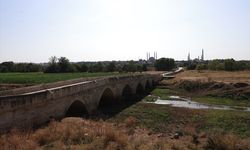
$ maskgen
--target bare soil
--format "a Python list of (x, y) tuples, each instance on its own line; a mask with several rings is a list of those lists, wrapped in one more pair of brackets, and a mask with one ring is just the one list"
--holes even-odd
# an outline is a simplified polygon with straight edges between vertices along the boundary
[(175, 78), (171, 80), (164, 80), (159, 84), (175, 89), (183, 89), (185, 94), (191, 96), (196, 95), (207, 95), (225, 97), (236, 99), (239, 99), (250, 100), (250, 71), (229, 72), (221, 71), (201, 71), (203, 72), (195, 71), (186, 71), (179, 74), (177, 74)]

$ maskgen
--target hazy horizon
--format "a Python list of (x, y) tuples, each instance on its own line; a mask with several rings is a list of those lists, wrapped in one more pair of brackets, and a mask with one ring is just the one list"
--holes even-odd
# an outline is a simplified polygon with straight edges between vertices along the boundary
[(88, 61), (135, 60), (142, 59), (146, 59), (146, 53), (151, 51), (151, 57), (155, 51), (158, 52), (158, 58), (163, 57), (169, 57), (178, 60), (186, 60), (189, 51), (192, 59), (201, 55), (201, 50), (204, 49), (206, 60), (226, 58), (233, 58), (237, 60), (250, 60), (250, 0), (205, 0), (201, 1), (193, 0), (158, 0), (154, 1), (146, 0), (109, 0), (105, 1), (99, 0), (94, 1), (88, 0), (35, 0), (24, 0), (20, 1), (16, 0), (0, 0), (0, 62), (6, 61), (23, 62), (32, 62), (39, 63), (48, 62), (49, 57), (54, 56), (60, 57), (61, 56), (67, 57), (71, 62)]

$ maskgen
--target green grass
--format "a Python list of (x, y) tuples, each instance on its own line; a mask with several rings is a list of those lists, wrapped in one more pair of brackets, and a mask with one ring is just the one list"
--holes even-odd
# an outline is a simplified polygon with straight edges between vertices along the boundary
[(221, 130), (225, 132), (232, 132), (239, 135), (243, 137), (249, 137), (250, 135), (250, 112), (236, 111), (230, 111), (216, 110), (212, 110), (214, 111), (209, 111), (205, 117), (206, 119), (207, 120), (205, 125), (203, 126), (208, 130)]
[(155, 102), (157, 100), (157, 96), (150, 95), (152, 96), (147, 96), (143, 98), (144, 101), (149, 102)]
[(194, 97), (192, 100), (197, 102), (210, 104), (221, 105), (235, 106), (239, 106), (250, 107), (250, 100), (236, 100), (228, 98), (219, 97), (205, 96), (201, 96), (197, 97)]
[(99, 73), (49, 73), (36, 72), (32, 73), (0, 73), (0, 85), (1, 83), (12, 84), (35, 84), (48, 83), (66, 80), (79, 78), (86, 77), (95, 77), (106, 76), (117, 75), (121, 75), (118, 73), (105, 72)]
[(225, 132), (231, 132), (238, 135), (242, 137), (250, 137), (250, 112), (237, 111), (225, 110), (197, 110), (182, 108), (177, 108), (166, 105), (159, 105), (148, 103), (139, 102), (125, 109), (119, 113), (115, 116), (109, 119), (108, 121), (118, 123), (124, 121), (128, 117), (132, 117), (136, 118), (137, 122), (137, 126), (143, 127), (149, 129), (154, 133), (161, 133), (174, 132), (178, 130), (183, 130), (187, 127), (193, 127), (199, 132), (209, 132), (219, 130)]
[(160, 105), (158, 106), (157, 106), (153, 104), (137, 103), (125, 109), (117, 115), (109, 120), (110, 121), (122, 122), (124, 120), (129, 117), (135, 117), (138, 121), (138, 125), (141, 127), (145, 127), (150, 129), (155, 132), (163, 132), (164, 130), (163, 128), (168, 126), (170, 118), (169, 117), (170, 114), (165, 111), (163, 110), (165, 109), (159, 109)]

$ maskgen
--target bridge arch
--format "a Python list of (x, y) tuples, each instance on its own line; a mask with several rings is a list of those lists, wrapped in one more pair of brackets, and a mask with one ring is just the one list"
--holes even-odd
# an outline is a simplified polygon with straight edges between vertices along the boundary
[(105, 107), (111, 104), (117, 103), (115, 101), (115, 100), (113, 91), (109, 88), (106, 88), (102, 93), (101, 98), (100, 96), (98, 108)]
[(127, 84), (126, 84), (123, 89), (122, 92), (122, 97), (126, 100), (128, 100), (132, 95), (132, 88)]
[(66, 117), (85, 117), (83, 116), (88, 115), (88, 112), (85, 105), (80, 101), (79, 100), (75, 100), (68, 108), (65, 114)]
[(141, 83), (138, 83), (137, 87), (136, 88), (136, 94), (142, 95), (144, 93), (144, 89)]

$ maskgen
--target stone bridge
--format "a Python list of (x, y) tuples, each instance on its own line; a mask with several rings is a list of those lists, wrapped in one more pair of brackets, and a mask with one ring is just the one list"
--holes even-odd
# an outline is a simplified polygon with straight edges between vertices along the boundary
[(139, 75), (133, 75), (110, 77), (105, 77), (92, 80), (76, 80), (72, 83), (68, 81), (62, 82), (59, 84), (51, 84), (55, 86), (48, 88), (44, 88), (44, 86), (36, 86), (32, 87), (24, 88), (18, 91), (12, 92), (10, 91), (4, 94), (0, 92), (0, 128), (2, 132), (9, 128), (14, 127), (30, 127), (42, 124), (48, 121), (52, 118), (56, 118), (60, 119), (68, 115), (77, 115), (83, 112), (90, 114), (96, 112), (101, 105), (108, 105), (117, 101), (119, 101), (125, 97), (126, 98), (130, 97), (131, 95), (143, 93), (143, 91), (151, 87), (155, 84), (162, 79), (160, 75), (141, 74)]

